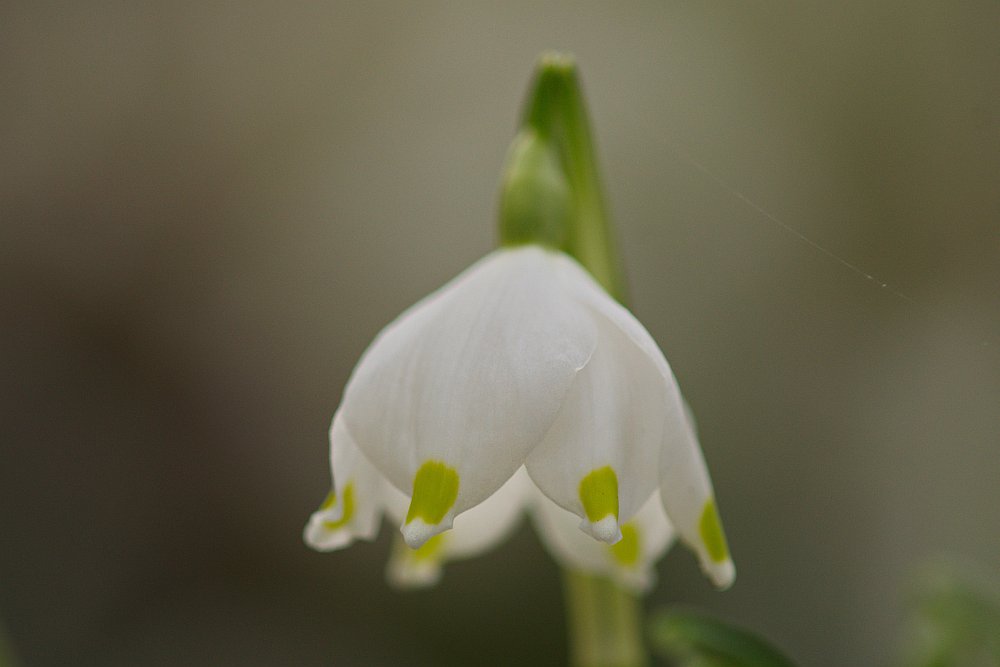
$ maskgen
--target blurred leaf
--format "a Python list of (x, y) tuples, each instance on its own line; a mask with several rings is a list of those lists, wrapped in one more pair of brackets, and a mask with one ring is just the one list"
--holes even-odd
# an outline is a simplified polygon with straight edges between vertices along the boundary
[(952, 561), (940, 561), (926, 566), (918, 573), (909, 624), (905, 637), (903, 665), (907, 667), (1000, 667), (1000, 577), (995, 573), (983, 572), (973, 566)]
[(655, 614), (650, 626), (650, 636), (655, 651), (676, 660), (686, 667), (794, 667), (794, 663), (766, 641), (747, 631), (709, 617), (687, 612), (672, 611)]

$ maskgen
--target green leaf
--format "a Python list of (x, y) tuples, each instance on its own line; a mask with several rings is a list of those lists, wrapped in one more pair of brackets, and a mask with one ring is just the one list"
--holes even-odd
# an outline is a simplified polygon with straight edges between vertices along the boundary
[(951, 561), (940, 561), (926, 565), (917, 575), (914, 593), (911, 599), (911, 610), (902, 664), (908, 667), (956, 667), (989, 665), (995, 667), (1000, 667), (1000, 580), (995, 573), (985, 572), (975, 566)]
[(690, 612), (671, 611), (655, 614), (650, 625), (650, 636), (655, 651), (677, 661), (686, 667), (794, 667), (794, 663), (771, 644), (749, 632), (710, 617)]

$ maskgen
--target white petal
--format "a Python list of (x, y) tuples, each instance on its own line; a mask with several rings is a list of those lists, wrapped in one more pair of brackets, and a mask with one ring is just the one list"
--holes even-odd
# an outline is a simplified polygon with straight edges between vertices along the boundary
[(569, 256), (558, 256), (560, 282), (573, 297), (610, 321), (640, 349), (646, 354), (649, 360), (673, 386), (673, 390), (680, 402), (680, 394), (667, 361), (655, 341), (644, 327), (629, 310), (610, 297), (585, 269)]
[[(530, 454), (527, 464), (529, 473), (542, 491), (560, 505), (582, 518), (581, 528), (600, 539), (611, 542), (618, 538), (618, 520), (625, 521), (636, 513), (657, 485), (656, 467), (664, 435), (664, 421), (670, 414), (669, 406), (678, 406), (678, 391), (665, 361), (648, 334), (629, 312), (617, 304), (572, 260), (562, 257), (560, 261), (560, 283), (570, 299), (578, 301), (590, 314), (597, 327), (598, 345), (589, 363), (578, 375), (554, 424), (542, 444)], [(606, 502), (597, 513), (585, 501), (586, 486), (593, 483), (599, 484), (596, 490), (611, 498), (616, 511), (607, 515)], [(613, 473), (595, 481), (595, 470), (606, 474), (608, 466)]]
[(364, 354), (346, 389), (342, 409), (346, 425), (363, 452), (396, 487), (412, 497), (416, 480), (418, 494), (403, 530), (408, 543), (415, 547), (451, 525), (454, 516), (484, 500), (510, 478), (549, 429), (578, 370), (587, 364), (597, 342), (593, 324), (579, 306), (567, 300), (557, 281), (559, 254), (531, 246), (494, 252), (399, 317), (380, 334)]
[(662, 508), (658, 493), (654, 492), (634, 517), (623, 525), (624, 539), (613, 546), (596, 541), (578, 530), (575, 515), (557, 506), (546, 498), (540, 500), (533, 515), (542, 542), (557, 561), (565, 568), (613, 578), (620, 584), (637, 591), (647, 591), (655, 581), (655, 565), (673, 542), (673, 530)]
[(401, 587), (421, 587), (434, 584), (440, 579), (442, 566), (449, 561), (476, 556), (490, 549), (508, 537), (519, 523), (534, 490), (525, 470), (521, 468), (498, 490), (483, 502), (457, 516), (452, 530), (435, 536), (417, 549), (409, 548), (401, 539), (394, 547), (387, 570), (387, 577), (391, 583)]
[(684, 543), (696, 552), (702, 569), (715, 585), (721, 588), (729, 588), (735, 577), (735, 568), (730, 556), (716, 506), (711, 481), (691, 422), (686, 418), (677, 428), (668, 430), (660, 465), (660, 490), (664, 507)]
[(345, 428), (339, 412), (334, 417), (330, 430), (331, 452), (331, 465), (334, 487), (320, 508), (311, 515), (304, 532), (304, 539), (313, 548), (324, 552), (345, 547), (357, 539), (373, 539), (377, 533), (382, 512), (386, 505), (390, 485), (365, 458), (352, 440)]
[(648, 358), (659, 370), (664, 380), (666, 395), (663, 411), (665, 419), (664, 444), (660, 456), (660, 488), (664, 507), (683, 541), (697, 553), (702, 568), (718, 587), (730, 586), (735, 574), (716, 509), (711, 483), (695, 433), (690, 411), (683, 402), (675, 379), (669, 365), (653, 339), (640, 323), (623, 307), (609, 298), (597, 283), (572, 259), (564, 256), (561, 260), (561, 273), (565, 285), (580, 299), (612, 321)]

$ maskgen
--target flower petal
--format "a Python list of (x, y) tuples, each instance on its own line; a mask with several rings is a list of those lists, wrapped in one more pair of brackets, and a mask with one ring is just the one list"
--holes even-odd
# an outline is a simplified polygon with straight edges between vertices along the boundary
[(456, 517), (452, 530), (436, 535), (416, 549), (411, 549), (401, 539), (394, 547), (387, 570), (387, 577), (392, 584), (401, 587), (420, 587), (432, 585), (440, 579), (442, 567), (446, 562), (480, 555), (508, 537), (517, 526), (535, 490), (525, 470), (521, 468), (498, 490), (486, 500)]
[(358, 538), (372, 540), (377, 533), (382, 512), (386, 502), (389, 484), (364, 457), (348, 433), (339, 412), (334, 417), (330, 430), (331, 452), (331, 466), (334, 486), (321, 506), (310, 518), (304, 532), (304, 539), (314, 550), (329, 551), (345, 547)]
[(673, 530), (662, 508), (658, 492), (654, 492), (634, 517), (622, 525), (623, 539), (612, 546), (594, 540), (578, 530), (576, 516), (543, 497), (539, 498), (533, 517), (542, 542), (555, 559), (567, 569), (608, 576), (624, 586), (640, 592), (649, 589), (655, 581), (655, 564), (670, 546), (674, 537)]
[(642, 325), (624, 307), (610, 299), (602, 289), (578, 264), (568, 257), (561, 257), (560, 272), (565, 286), (581, 300), (613, 322), (648, 358), (658, 369), (664, 379), (666, 398), (662, 408), (665, 418), (664, 445), (660, 455), (660, 489), (664, 507), (682, 540), (697, 553), (702, 569), (716, 585), (723, 588), (732, 584), (735, 574), (715, 504), (711, 483), (688, 409), (684, 403), (670, 367), (656, 343)]
[(397, 488), (413, 498), (402, 530), (409, 545), (418, 547), (435, 534), (450, 527), (454, 516), (486, 499), (514, 474), (550, 427), (578, 370), (587, 364), (596, 344), (596, 332), (585, 312), (566, 298), (557, 281), (558, 254), (533, 246), (494, 252), (409, 310), (382, 331), (363, 356), (346, 389), (342, 409), (347, 427), (364, 453)]
[(668, 431), (660, 461), (660, 490), (664, 507), (682, 539), (697, 555), (703, 572), (720, 588), (727, 588), (734, 582), (735, 572), (715, 502), (711, 481), (694, 430), (693, 423), (686, 418), (677, 428)]
[[(671, 400), (670, 388), (657, 364), (606, 313), (607, 305), (599, 309), (585, 303), (598, 330), (598, 343), (589, 363), (578, 375), (555, 422), (543, 441), (527, 458), (528, 472), (541, 490), (556, 503), (580, 517), (582, 530), (605, 542), (613, 542), (620, 538), (618, 522), (627, 520), (637, 512), (657, 486), (656, 462), (660, 455), (664, 434), (665, 405)], [(568, 279), (592, 281), (580, 271), (576, 274), (568, 274)], [(601, 299), (615, 306), (608, 295), (602, 293)], [(585, 285), (573, 287), (574, 291), (586, 289)]]

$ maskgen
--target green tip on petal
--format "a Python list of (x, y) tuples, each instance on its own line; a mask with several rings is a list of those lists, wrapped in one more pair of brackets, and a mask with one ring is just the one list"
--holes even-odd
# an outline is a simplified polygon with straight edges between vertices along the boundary
[(582, 479), (579, 488), (579, 494), (587, 519), (581, 527), (597, 539), (612, 544), (620, 540), (622, 535), (618, 525), (619, 502), (618, 497), (618, 482), (616, 474), (610, 466), (605, 466), (591, 472)]
[(615, 544), (610, 546), (609, 548), (614, 559), (619, 565), (626, 567), (632, 567), (639, 563), (641, 552), (641, 535), (639, 529), (631, 523), (627, 523), (621, 526), (622, 539)]
[(419, 517), (429, 524), (439, 524), (456, 501), (459, 487), (459, 475), (454, 469), (439, 461), (428, 461), (420, 467), (414, 478), (413, 495), (406, 518), (406, 524)]
[(336, 502), (336, 495), (335, 491), (331, 489), (324, 500), (320, 506), (318, 511), (322, 512), (328, 510), (333, 507)]
[(699, 523), (699, 532), (709, 556), (714, 563), (722, 563), (729, 559), (729, 553), (727, 543), (715, 503), (713, 498), (709, 498), (705, 503)]
[[(323, 527), (328, 530), (336, 530), (348, 524), (354, 516), (354, 492), (352, 483), (347, 483), (344, 488), (342, 495), (342, 513), (339, 519), (327, 521), (323, 521)], [(320, 509), (325, 510), (330, 508), (337, 502), (337, 496), (332, 490), (322, 505)]]
[(412, 549), (402, 540), (398, 540), (394, 545), (386, 573), (387, 579), (391, 586), (401, 589), (413, 589), (424, 588), (436, 584), (441, 578), (447, 538), (446, 534), (438, 534), (429, 539), (420, 548)]
[(427, 461), (418, 470), (414, 477), (412, 498), (402, 530), (405, 541), (411, 548), (418, 549), (435, 535), (450, 527), (450, 521), (445, 525), (441, 525), (450, 515), (457, 498), (459, 487), (459, 476), (456, 470), (439, 461)]
[(610, 465), (594, 470), (581, 480), (579, 488), (579, 495), (588, 519), (594, 523), (610, 515), (617, 519), (619, 510), (618, 503), (618, 483), (616, 474)]
[(705, 573), (719, 589), (725, 589), (731, 586), (735, 578), (735, 568), (730, 556), (727, 543), (715, 503), (713, 498), (709, 498), (705, 503), (699, 523), (699, 531), (708, 559), (702, 558), (702, 568)]

